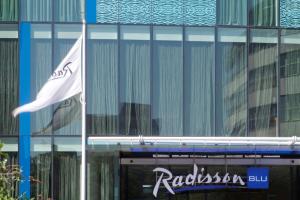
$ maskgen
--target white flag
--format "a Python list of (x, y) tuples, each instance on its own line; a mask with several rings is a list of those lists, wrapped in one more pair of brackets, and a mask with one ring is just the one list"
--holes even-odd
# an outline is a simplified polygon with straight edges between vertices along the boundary
[(81, 68), (82, 40), (82, 36), (76, 41), (76, 42), (67, 55), (62, 61), (39, 92), (36, 98), (33, 102), (29, 103), (17, 108), (13, 112), (13, 116), (16, 117), (19, 113), (26, 112), (33, 112), (55, 103), (62, 101), (71, 97), (81, 92), (82, 91), (81, 82)]

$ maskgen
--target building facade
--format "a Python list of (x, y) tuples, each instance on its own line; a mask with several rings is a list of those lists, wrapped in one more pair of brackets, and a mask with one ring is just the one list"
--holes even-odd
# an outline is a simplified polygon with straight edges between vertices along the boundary
[(195, 200), (255, 199), (294, 200), (299, 199), (300, 173), (299, 145), (300, 107), (300, 0), (77, 0), (0, 0), (0, 139), (5, 144), (3, 151), (8, 152), (10, 164), (20, 164), (24, 180), (16, 188), (15, 195), (24, 193), (36, 199), (75, 200), (80, 198), (81, 139), (81, 107), (79, 95), (34, 113), (25, 113), (14, 119), (11, 114), (12, 109), (31, 101), (81, 34), (83, 17), (87, 21), (86, 40), (86, 81), (87, 101), (86, 105), (87, 159), (86, 198), (90, 200), (113, 200), (166, 199)]

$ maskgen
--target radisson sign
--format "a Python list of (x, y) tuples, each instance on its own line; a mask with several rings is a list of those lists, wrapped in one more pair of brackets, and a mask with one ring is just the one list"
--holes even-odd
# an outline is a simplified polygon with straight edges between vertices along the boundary
[(247, 173), (247, 180), (243, 179), (241, 175), (227, 173), (221, 175), (218, 171), (214, 174), (210, 174), (206, 172), (204, 168), (200, 168), (194, 163), (193, 169), (193, 173), (184, 175), (173, 176), (172, 172), (167, 169), (159, 167), (155, 168), (152, 172), (158, 173), (158, 178), (154, 187), (153, 192), (154, 197), (157, 197), (160, 188), (165, 187), (169, 193), (174, 195), (181, 192), (193, 190), (210, 190), (214, 189), (237, 188), (260, 189), (267, 189), (269, 186), (269, 168), (255, 168), (257, 167), (248, 168)]

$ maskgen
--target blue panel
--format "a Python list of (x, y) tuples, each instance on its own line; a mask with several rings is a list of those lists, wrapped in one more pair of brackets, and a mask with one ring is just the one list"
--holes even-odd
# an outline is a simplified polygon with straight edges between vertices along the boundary
[(300, 27), (300, 1), (298, 0), (281, 0), (280, 3), (280, 25), (284, 27)]
[(97, 0), (97, 4), (96, 8), (97, 14), (97, 22), (104, 23), (118, 23), (118, 0)]
[(216, 0), (185, 0), (185, 15), (184, 13), (185, 18), (184, 20), (186, 25), (215, 25), (216, 23)]
[(167, 0), (169, 1), (163, 0), (156, 0), (152, 2), (153, 6), (153, 12), (152, 16), (153, 20), (153, 24), (167, 24), (182, 25), (183, 23), (183, 2), (180, 0)]
[(269, 187), (269, 168), (263, 167), (249, 167), (247, 171), (247, 187), (250, 189), (268, 189)]
[[(30, 173), (30, 113), (21, 113), (20, 116), (20, 130), (19, 153), (20, 157), (19, 161), (22, 172), (22, 178), (23, 180), (20, 184), (20, 194), (25, 194), (29, 199), (30, 195), (30, 183), (29, 179)], [(20, 87), (20, 105), (30, 102), (30, 23), (21, 23), (20, 28)]]
[(86, 0), (86, 22), (89, 23), (96, 23), (96, 0)]
[(138, 23), (139, 24), (150, 24), (151, 22), (151, 1), (147, 0), (120, 0), (119, 5), (119, 22), (124, 24), (129, 23), (134, 24)]

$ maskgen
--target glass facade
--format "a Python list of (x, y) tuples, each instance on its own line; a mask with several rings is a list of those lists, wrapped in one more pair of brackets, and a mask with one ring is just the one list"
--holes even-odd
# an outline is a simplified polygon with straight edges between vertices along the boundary
[[(35, 179), (30, 182), (30, 194), (37, 199), (79, 199), (80, 163), (81, 109), (80, 94), (71, 98), (28, 115), (25, 132), (23, 117), (12, 118), (11, 111), (19, 105), (25, 103), (22, 99), (24, 95), (33, 100), (54, 69), (66, 55), (81, 33), (83, 17), (87, 20), (86, 57), (86, 96), (86, 130), (88, 137), (119, 136), (136, 136), (213, 137), (217, 136), (234, 137), (281, 137), (300, 136), (298, 129), (300, 125), (300, 90), (298, 89), (300, 72), (300, 39), (299, 0), (144, 0), (0, 0), (0, 140), (8, 145), (9, 163), (14, 164), (22, 160), (16, 148), (19, 143), (19, 150), (24, 150), (19, 138), (27, 137), (30, 141), (30, 169), (30, 175)], [(88, 149), (87, 176), (88, 184), (93, 186), (87, 189), (87, 199), (151, 199), (148, 187), (131, 189), (131, 184), (138, 184), (141, 174), (134, 172), (140, 168), (121, 166), (119, 151), (114, 152), (107, 149), (94, 152)], [(226, 199), (233, 194), (223, 191), (219, 193), (184, 193), (177, 199)], [(287, 182), (293, 183), (299, 168), (287, 167), (281, 171), (292, 174)], [(26, 44), (22, 43), (21, 37), (24, 32), (23, 24), (29, 25), (29, 37)], [(248, 197), (267, 199), (274, 194), (266, 192), (259, 198), (255, 192)], [(286, 194), (277, 194), (278, 183), (271, 189), (278, 200)], [(291, 185), (289, 199), (296, 199)], [(244, 198), (246, 193), (237, 193), (235, 198)], [(272, 175), (276, 173), (279, 168), (271, 170)], [(27, 57), (22, 57), (21, 52), (26, 52)], [(160, 199), (174, 199), (169, 196)]]

